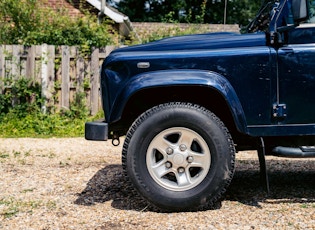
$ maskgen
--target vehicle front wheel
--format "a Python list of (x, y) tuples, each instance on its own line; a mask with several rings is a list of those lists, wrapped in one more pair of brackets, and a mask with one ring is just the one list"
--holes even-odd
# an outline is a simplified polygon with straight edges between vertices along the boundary
[(143, 197), (152, 204), (164, 211), (180, 211), (197, 210), (209, 208), (217, 202), (226, 190), (233, 176), (235, 159), (235, 148), (231, 137), (227, 129), (224, 125), (214, 114), (202, 107), (186, 103), (168, 103), (151, 108), (140, 116), (132, 125), (127, 134), (123, 148), (122, 159), (123, 167), (126, 175), (139, 193)]

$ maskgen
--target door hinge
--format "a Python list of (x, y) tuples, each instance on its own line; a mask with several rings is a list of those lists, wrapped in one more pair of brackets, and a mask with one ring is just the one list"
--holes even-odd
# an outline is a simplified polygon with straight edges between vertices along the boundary
[(273, 117), (276, 118), (285, 118), (287, 115), (287, 109), (286, 104), (273, 104)]

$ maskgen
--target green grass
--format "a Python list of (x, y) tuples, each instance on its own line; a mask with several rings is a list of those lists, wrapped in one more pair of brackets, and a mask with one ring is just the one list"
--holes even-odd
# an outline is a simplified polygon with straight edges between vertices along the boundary
[[(53, 105), (47, 106), (47, 114), (42, 113), (41, 108), (44, 100), (41, 96), (41, 85), (32, 79), (25, 78), (22, 76), (10, 76), (2, 82), (0, 80), (0, 138), (6, 138), (29, 137), (76, 137), (83, 136), (84, 132), (84, 125), (86, 121), (97, 119), (103, 117), (103, 113), (101, 111), (94, 117), (89, 116), (89, 110), (86, 104), (86, 95), (83, 93), (75, 93), (68, 109), (59, 109)], [(6, 90), (9, 86), (10, 91)]]
[(0, 160), (2, 158), (3, 159), (8, 158), (11, 156), (6, 152), (0, 152)]
[[(46, 115), (38, 113), (29, 114), (22, 118), (13, 114), (7, 114), (1, 117), (0, 122), (0, 137), (2, 138), (37, 137), (41, 138), (58, 137), (80, 137), (84, 135), (84, 125), (86, 121), (94, 120), (102, 117), (102, 113), (100, 112), (95, 116), (88, 116), (78, 117), (61, 114), (60, 113), (56, 114)], [(1, 157), (5, 157), (4, 155)]]

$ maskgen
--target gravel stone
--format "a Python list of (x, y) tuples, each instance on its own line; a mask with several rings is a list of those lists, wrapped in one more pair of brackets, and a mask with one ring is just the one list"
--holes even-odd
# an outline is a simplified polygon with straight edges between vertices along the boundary
[(97, 142), (87, 141), (82, 138), (51, 138), (47, 139), (25, 138), (16, 139), (0, 139), (0, 229), (96, 229), (100, 230), (108, 229), (234, 229), (250, 230), (255, 229), (315, 229), (315, 159), (292, 159), (267, 156), (267, 165), (271, 192), (267, 195), (260, 184), (259, 162), (255, 151), (244, 151), (237, 153), (236, 171), (232, 182), (225, 196), (218, 204), (216, 209), (197, 212), (165, 213), (158, 212), (148, 206), (146, 202), (136, 195), (131, 193), (122, 174), (121, 157), (122, 144), (117, 147), (112, 146), (110, 142)]

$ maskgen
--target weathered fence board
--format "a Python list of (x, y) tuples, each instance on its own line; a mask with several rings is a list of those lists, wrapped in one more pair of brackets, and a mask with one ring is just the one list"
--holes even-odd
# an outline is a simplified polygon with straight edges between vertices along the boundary
[(42, 88), (42, 97), (46, 100), (42, 107), (43, 112), (46, 112), (47, 107), (54, 105), (58, 109), (68, 109), (76, 93), (85, 94), (87, 105), (92, 115), (96, 114), (100, 110), (99, 69), (103, 60), (115, 47), (111, 46), (100, 48), (94, 48), (90, 56), (81, 53), (78, 47), (68, 46), (56, 46), (44, 44), (33, 46), (11, 45), (0, 45), (0, 81), (6, 78), (11, 78), (15, 79), (23, 77), (33, 79), (41, 84)]
[(92, 111), (96, 111), (98, 107), (99, 101), (98, 103), (99, 93), (99, 76), (98, 78), (99, 72), (99, 61), (98, 57), (99, 55), (99, 51), (98, 49), (94, 49), (91, 56), (91, 109)]
[(62, 77), (61, 82), (62, 80), (61, 91), (61, 99), (62, 103), (61, 104), (62, 108), (69, 108), (70, 100), (70, 71), (69, 73), (70, 67), (70, 54), (69, 47), (67, 46), (62, 46), (62, 70), (61, 68)]

